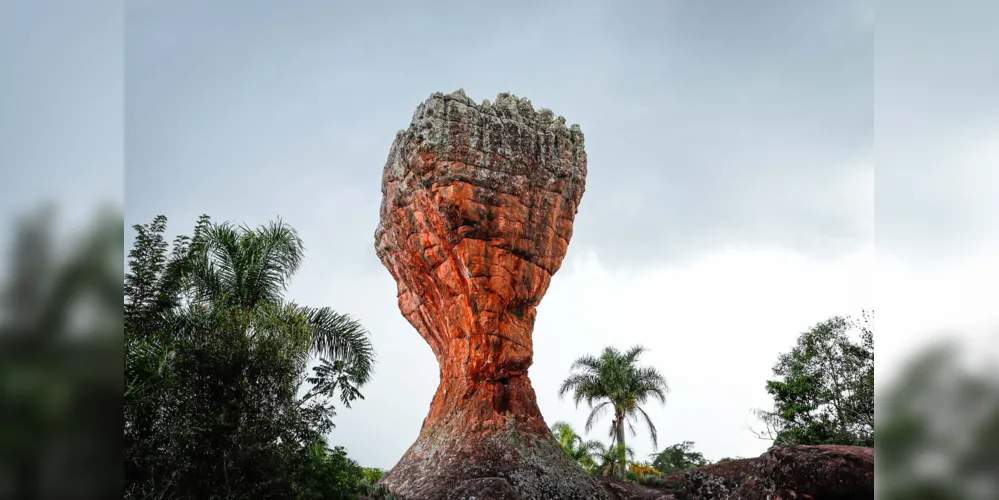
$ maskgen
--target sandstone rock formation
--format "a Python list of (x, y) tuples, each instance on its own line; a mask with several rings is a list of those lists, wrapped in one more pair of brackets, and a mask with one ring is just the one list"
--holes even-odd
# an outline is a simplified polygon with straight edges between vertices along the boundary
[(606, 498), (607, 492), (573, 463), (552, 438), (538, 407), (528, 375), (533, 353), (532, 332), (538, 304), (560, 266), (572, 234), (574, 217), (584, 190), (586, 166), (583, 135), (578, 126), (566, 127), (564, 119), (545, 109), (535, 110), (528, 100), (501, 93), (495, 103), (476, 104), (460, 90), (450, 95), (435, 94), (417, 108), (409, 129), (398, 132), (383, 172), (380, 223), (375, 234), (377, 255), (398, 283), (399, 309), (434, 351), (440, 366), (440, 384), (417, 440), (381, 482), (405, 498)]

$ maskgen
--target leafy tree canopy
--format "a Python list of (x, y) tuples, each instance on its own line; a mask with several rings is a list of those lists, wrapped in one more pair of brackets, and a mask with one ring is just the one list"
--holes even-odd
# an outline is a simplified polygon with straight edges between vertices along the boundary
[(690, 441), (684, 441), (684, 442), (672, 445), (657, 453), (652, 454), (650, 457), (652, 461), (651, 465), (657, 470), (663, 474), (669, 474), (710, 464), (710, 462), (704, 458), (703, 454), (693, 450), (694, 442)]
[(841, 317), (834, 317), (820, 323), (800, 335), (795, 346), (788, 352), (780, 355), (773, 369), (775, 379), (766, 382), (767, 392), (773, 396), (774, 407), (773, 411), (757, 410), (757, 415), (767, 427), (761, 437), (773, 439), (775, 444), (834, 444), (874, 446), (874, 359), (872, 314), (865, 312), (859, 321)]
[[(254, 229), (215, 222), (203, 215), (191, 235), (177, 236), (172, 246), (165, 242), (166, 218), (160, 215), (149, 224), (135, 226), (136, 240), (129, 254), (125, 286), (125, 468), (126, 498), (354, 498), (363, 474), (342, 448), (329, 448), (323, 436), (333, 427), (334, 397), (345, 407), (362, 396), (359, 389), (371, 376), (374, 357), (367, 333), (356, 320), (327, 308), (311, 308), (286, 300), (283, 295), (289, 281), (299, 267), (305, 249), (295, 230), (280, 220)], [(307, 369), (313, 357), (319, 359), (310, 376)], [(299, 397), (306, 382), (311, 389)]]

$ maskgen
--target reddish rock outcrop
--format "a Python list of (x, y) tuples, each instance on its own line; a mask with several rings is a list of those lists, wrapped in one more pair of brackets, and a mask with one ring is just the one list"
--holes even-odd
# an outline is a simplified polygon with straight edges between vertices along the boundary
[[(814, 446), (774, 447), (760, 457), (759, 469), (774, 489), (784, 498), (826, 500), (874, 499), (874, 449), (865, 447), (829, 445)], [(749, 500), (765, 497), (754, 493), (748, 488), (742, 488), (742, 495), (734, 497)]]
[(537, 405), (528, 375), (533, 355), (532, 332), (538, 304), (565, 255), (585, 183), (586, 167), (583, 133), (546, 109), (535, 111), (528, 100), (501, 93), (495, 103), (477, 104), (460, 91), (447, 95), (436, 93), (417, 108), (409, 129), (398, 132), (383, 173), (380, 223), (375, 233), (377, 255), (398, 282), (399, 309), (431, 347), (440, 365), (440, 383), (418, 438), (381, 483), (407, 498), (605, 498), (607, 493), (570, 460), (553, 439)]
[(743, 500), (845, 500), (874, 498), (874, 448), (831, 445), (815, 446), (782, 446), (772, 448), (759, 457), (716, 464), (669, 475), (664, 478), (678, 500), (699, 500), (720, 499)]

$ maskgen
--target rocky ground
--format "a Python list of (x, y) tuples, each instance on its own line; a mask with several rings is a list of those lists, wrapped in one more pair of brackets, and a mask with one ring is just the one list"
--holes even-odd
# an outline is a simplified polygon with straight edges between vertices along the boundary
[[(666, 476), (667, 488), (653, 488), (606, 478), (598, 478), (599, 482), (612, 498), (619, 500), (710, 500), (719, 499), (742, 500), (856, 500), (874, 498), (874, 448), (826, 445), (811, 446), (775, 447), (758, 457), (721, 463)], [(481, 491), (474, 497), (478, 500), (509, 499), (516, 500), (513, 496), (496, 491), (496, 495)]]
[(843, 500), (874, 498), (874, 449), (861, 447), (825, 445), (815, 446), (774, 447), (759, 457), (716, 464), (667, 476), (666, 481), (670, 486), (664, 489), (647, 488), (636, 485), (627, 485), (614, 481), (604, 481), (606, 487), (616, 494), (616, 498), (623, 500), (669, 499), (684, 500), (730, 499), (735, 500)]

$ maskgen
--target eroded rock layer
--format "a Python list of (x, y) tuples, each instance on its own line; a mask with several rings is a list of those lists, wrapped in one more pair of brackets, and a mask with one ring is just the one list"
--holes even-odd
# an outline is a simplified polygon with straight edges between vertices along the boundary
[(436, 93), (418, 107), (408, 129), (398, 132), (383, 172), (380, 223), (375, 233), (377, 255), (398, 282), (399, 309), (431, 347), (439, 363), (441, 381), (417, 441), (382, 482), (408, 498), (445, 498), (442, 492), (487, 489), (515, 498), (601, 498), (604, 492), (558, 448), (542, 418), (527, 374), (533, 355), (532, 332), (538, 304), (565, 255), (585, 183), (586, 163), (583, 135), (578, 126), (566, 127), (565, 120), (546, 110), (535, 110), (528, 100), (501, 93), (495, 103), (477, 104), (460, 91), (447, 95)]

